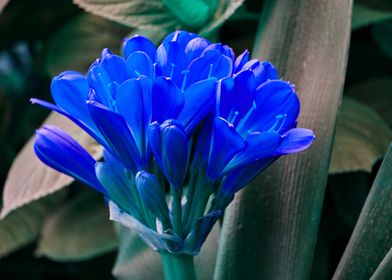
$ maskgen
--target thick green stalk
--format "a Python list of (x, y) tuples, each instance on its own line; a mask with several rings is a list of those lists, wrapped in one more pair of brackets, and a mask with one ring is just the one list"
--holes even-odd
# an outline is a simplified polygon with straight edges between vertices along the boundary
[(340, 103), (346, 67), (350, 34), (352, 0), (267, 0), (264, 5), (254, 49), (253, 56), (263, 60), (268, 60), (278, 67), (280, 76), (294, 84), (301, 101), (301, 113), (297, 127), (313, 128), (316, 136), (316, 141), (309, 150), (296, 155), (288, 156), (279, 160), (251, 184), (239, 193), (232, 204), (226, 211), (215, 276), (216, 280), (245, 279), (307, 279), (310, 273), (323, 201), (337, 114)]
[(165, 280), (196, 280), (196, 276), (194, 266), (193, 256), (187, 255), (181, 254), (183, 255), (178, 255), (163, 253), (161, 253), (161, 257), (164, 269)]

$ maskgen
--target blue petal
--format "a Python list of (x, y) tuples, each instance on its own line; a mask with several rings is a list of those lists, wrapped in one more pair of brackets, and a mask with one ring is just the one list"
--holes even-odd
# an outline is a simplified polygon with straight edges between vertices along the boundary
[(137, 78), (141, 76), (142, 75), (152, 78), (154, 77), (154, 70), (152, 61), (144, 52), (136, 51), (129, 56), (127, 60), (127, 65), (130, 77), (133, 78)]
[(93, 122), (94, 121), (91, 121), (91, 125), (88, 125), (81, 120), (75, 117), (57, 106), (51, 103), (41, 100), (33, 98), (31, 98), (30, 101), (33, 104), (37, 104), (41, 106), (45, 107), (58, 113), (66, 117), (77, 125), (85, 131), (99, 143), (104, 146), (106, 145), (106, 142), (102, 136), (100, 132)]
[(289, 83), (278, 80), (272, 80), (265, 83), (256, 90), (255, 97), (256, 108), (243, 126), (241, 132), (250, 131), (267, 131), (274, 127), (274, 125), (277, 121), (277, 116), (283, 116), (282, 123), (279, 132), (283, 132), (292, 127), (296, 120), (299, 114), (300, 104), (297, 96)]
[(232, 72), (236, 73), (240, 71), (246, 62), (248, 62), (249, 58), (249, 51), (247, 50), (245, 50), (242, 54), (238, 56), (234, 63), (234, 71)]
[(170, 223), (169, 212), (166, 201), (165, 197), (165, 193), (155, 176), (151, 174), (146, 171), (141, 171), (136, 174), (135, 181), (137, 189), (143, 204), (159, 219), (168, 226), (168, 223)]
[(117, 83), (120, 84), (129, 78), (126, 63), (124, 59), (120, 56), (111, 54), (109, 51), (102, 59), (100, 63), (101, 67), (103, 67), (108, 75), (112, 81)]
[(276, 160), (279, 157), (267, 157), (256, 161), (249, 164), (241, 168), (236, 169), (232, 172), (231, 172), (222, 179), (221, 184), (216, 196), (216, 201), (219, 206), (223, 209), (231, 202), (234, 197), (234, 194), (250, 182), (259, 174)]
[(234, 53), (232, 49), (228, 46), (227, 45), (223, 45), (220, 43), (215, 43), (217, 44), (212, 44), (208, 46), (205, 50), (205, 52), (212, 50), (215, 50), (219, 52), (227, 57), (232, 61), (234, 60)]
[(185, 90), (184, 94), (185, 102), (184, 106), (181, 112), (178, 116), (178, 121), (184, 126), (187, 136), (212, 109), (214, 102), (214, 98), (216, 87), (216, 79), (207, 79), (193, 84)]
[(52, 96), (57, 106), (69, 114), (78, 119), (79, 119), (88, 125), (94, 127), (93, 123), (89, 115), (88, 110), (86, 104), (86, 100), (88, 99), (89, 87), (85, 76), (77, 72), (67, 71), (62, 73), (58, 76), (52, 79), (51, 88)]
[(182, 49), (185, 49), (186, 45), (193, 39), (199, 37), (197, 34), (179, 30), (177, 31), (175, 31), (165, 37), (162, 43), (162, 44), (167, 43), (173, 41), (177, 42)]
[(284, 135), (282, 135), (283, 139), (282, 143), (276, 151), (275, 155), (282, 155), (294, 153), (299, 152), (308, 148), (313, 142), (315, 138), (313, 131), (309, 129), (301, 128), (296, 128), (288, 130)]
[(209, 50), (204, 52), (202, 56), (192, 61), (189, 66), (188, 69), (190, 72), (187, 79), (187, 86), (198, 81), (206, 79), (213, 77), (219, 79), (232, 75), (233, 64), (230, 58), (222, 54), (216, 50)]
[(112, 107), (115, 96), (116, 87), (113, 83), (111, 79), (104, 68), (99, 65), (95, 65), (90, 68), (88, 72), (88, 82), (94, 93), (94, 100), (104, 105), (109, 108), (113, 108)]
[(201, 55), (206, 48), (210, 45), (210, 43), (207, 39), (198, 37), (195, 38), (188, 42), (185, 49), (185, 53), (187, 57), (189, 62), (198, 57), (201, 56)]
[(151, 118), (151, 83), (149, 79), (145, 78), (140, 79), (131, 79), (120, 85), (117, 91), (116, 102), (118, 113), (122, 115), (131, 129), (132, 134), (137, 144), (140, 153), (143, 154), (146, 146), (145, 130)]
[(129, 56), (136, 51), (141, 51), (147, 54), (151, 59), (151, 60), (155, 60), (156, 47), (154, 45), (148, 38), (138, 35), (136, 35), (132, 37), (124, 40), (123, 45), (123, 50), (124, 56), (127, 60)]
[(110, 149), (114, 152), (117, 158), (128, 168), (134, 170), (136, 165), (137, 171), (144, 166), (144, 162), (142, 162), (134, 139), (130, 130), (122, 116), (109, 110), (99, 103), (92, 101), (88, 101), (88, 107), (95, 123), (101, 132), (103, 136), (109, 145)]
[(282, 142), (282, 138), (279, 134), (270, 132), (266, 132), (260, 133), (256, 132), (249, 134), (246, 140), (246, 148), (242, 152), (237, 154), (228, 164), (224, 170), (222, 174), (226, 174), (236, 169), (261, 159), (271, 157), (279, 147)]
[(47, 125), (36, 131), (36, 134), (34, 146), (34, 150), (37, 156), (46, 164), (60, 172), (64, 173), (81, 181), (90, 186), (101, 193), (106, 194), (105, 190), (97, 180), (94, 169), (95, 161), (75, 140), (62, 130), (54, 126)]
[(188, 141), (185, 135), (185, 132), (180, 124), (173, 120), (169, 120), (158, 126), (156, 122), (149, 126), (148, 133), (150, 147), (154, 154), (163, 173), (169, 182), (175, 187), (179, 188), (181, 187), (186, 174), (189, 153), (188, 148)]
[(207, 175), (211, 181), (214, 181), (220, 177), (222, 171), (234, 156), (240, 152), (245, 148), (245, 143), (241, 136), (237, 133), (232, 125), (225, 120), (221, 118), (216, 117), (214, 120), (212, 133), (211, 146), (208, 163), (207, 171)]
[(278, 79), (278, 73), (276, 69), (271, 63), (267, 62), (261, 62), (257, 67), (253, 68), (253, 71), (255, 75), (256, 79), (256, 84), (259, 85), (269, 80), (273, 80)]
[(182, 82), (184, 78), (183, 72), (187, 66), (187, 59), (186, 55), (184, 51), (184, 46), (182, 47), (178, 42), (174, 41), (170, 41), (165, 43), (161, 44), (157, 50), (156, 56), (157, 70), (157, 74), (166, 77), (170, 78), (178, 87), (181, 87)]
[(162, 77), (157, 77), (154, 82), (152, 94), (152, 121), (157, 121), (162, 124), (165, 120), (170, 119), (176, 118), (184, 106), (185, 101), (184, 96), (180, 90), (176, 87), (172, 80)]

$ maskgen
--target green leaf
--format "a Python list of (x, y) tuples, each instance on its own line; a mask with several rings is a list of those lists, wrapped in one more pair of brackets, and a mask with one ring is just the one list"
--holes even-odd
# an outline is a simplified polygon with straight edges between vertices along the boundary
[[(3, 192), (3, 207), (1, 213), (1, 217), (3, 218), (12, 211), (22, 206), (40, 198), (44, 197), (61, 189), (70, 184), (74, 179), (48, 167), (37, 158), (33, 151), (34, 136), (25, 145), (14, 161), (11, 167), (6, 180)], [(72, 136), (97, 159), (101, 157), (102, 149), (97, 143), (78, 127), (63, 117), (55, 113), (51, 113), (44, 123), (54, 125), (64, 129)]]
[(388, 151), (373, 184), (357, 222), (348, 244), (337, 268), (335, 272), (334, 279), (369, 279), (376, 269), (379, 264), (390, 249), (392, 245), (392, 205), (391, 201), (392, 193), (392, 146), (390, 146)]
[(346, 98), (343, 101), (337, 123), (335, 140), (333, 146), (332, 155), (329, 173), (337, 173), (359, 171), (371, 172), (373, 164), (384, 155), (392, 138), (392, 132), (384, 121), (373, 111), (368, 107), (352, 99)]
[(328, 1), (306, 0), (266, 0), (264, 7), (255, 44), (254, 52), (257, 57), (271, 61), (280, 72), (280, 76), (296, 85), (301, 102), (301, 113), (297, 127), (305, 127), (313, 129), (317, 139), (310, 149), (297, 155), (291, 155), (279, 160), (252, 183), (237, 195), (234, 202), (226, 211), (222, 232), (215, 279), (305, 279), (309, 277), (316, 241), (333, 140), (336, 119), (342, 91), (351, 29), (351, 11), (352, 1), (332, 0)]
[(61, 72), (70, 69), (84, 73), (100, 54), (104, 48), (108, 48), (117, 52), (121, 45), (122, 39), (129, 30), (121, 26), (103, 18), (88, 14), (82, 14), (73, 18), (60, 28), (56, 34), (49, 39), (47, 47), (46, 66), (51, 75), (57, 75)]
[[(119, 251), (115, 265), (113, 269), (113, 275), (119, 280), (126, 280), (130, 279), (135, 280), (142, 280), (146, 279), (163, 280), (163, 270), (159, 254), (149, 247), (140, 239), (138, 235), (127, 228), (117, 224), (116, 227), (120, 242), (119, 247)], [(195, 257), (195, 267), (198, 280), (209, 280), (213, 278), (220, 231), (219, 227), (217, 224), (211, 232), (201, 250), (200, 254)]]
[(213, 17), (199, 32), (201, 36), (210, 36), (220, 28), (226, 20), (230, 18), (239, 7), (243, 4), (244, 0), (223, 0), (219, 1), (218, 6), (215, 13)]
[(392, 277), (392, 248), (391, 248), (378, 267), (370, 279), (372, 280), (376, 280), (391, 279)]
[(57, 261), (79, 261), (88, 259), (113, 251), (117, 246), (117, 240), (113, 225), (109, 218), (109, 213), (102, 196), (95, 192), (89, 191), (80, 195), (69, 202), (62, 205), (48, 217), (42, 230), (41, 238), (38, 245), (37, 255), (44, 256)]
[(392, 2), (389, 0), (376, 0), (378, 1), (370, 0), (355, 0), (355, 2), (370, 8), (380, 10), (392, 11)]
[(392, 110), (389, 109), (392, 107), (392, 77), (384, 76), (381, 76), (369, 79), (368, 79), (349, 87), (345, 93), (345, 95), (355, 99), (363, 104), (365, 104), (371, 108), (390, 126), (392, 126)]
[(9, 254), (37, 239), (40, 233), (44, 221), (57, 204), (65, 197), (63, 192), (58, 193), (33, 202), (15, 211), (2, 220), (0, 222), (0, 258)]
[(379, 10), (370, 8), (366, 6), (359, 4), (355, 4), (353, 8), (352, 28), (353, 30), (361, 28), (378, 22), (392, 18), (392, 11)]
[(372, 32), (375, 40), (378, 45), (385, 55), (386, 55), (390, 58), (392, 58), (392, 20), (388, 20), (388, 21), (381, 22), (373, 26)]
[(91, 13), (111, 20), (130, 27), (135, 28), (158, 30), (173, 30), (179, 26), (179, 22), (176, 18), (164, 4), (162, 0), (135, 0), (131, 1), (125, 0), (73, 0), (74, 3), (80, 7)]

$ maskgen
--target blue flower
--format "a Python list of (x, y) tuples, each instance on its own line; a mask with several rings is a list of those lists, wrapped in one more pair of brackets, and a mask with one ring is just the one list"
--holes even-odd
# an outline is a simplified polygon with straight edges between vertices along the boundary
[(236, 59), (231, 48), (221, 44), (213, 44), (195, 34), (178, 31), (167, 36), (157, 49), (146, 37), (136, 36), (123, 41), (123, 57), (104, 49), (101, 55), (90, 67), (86, 76), (77, 72), (67, 71), (54, 78), (50, 87), (55, 104), (36, 99), (31, 101), (64, 115), (90, 134), (104, 148), (103, 159), (96, 162), (74, 139), (63, 131), (53, 126), (45, 126), (37, 131), (34, 148), (38, 157), (46, 164), (85, 183), (101, 193), (108, 202), (112, 219), (136, 230), (147, 243), (158, 251), (174, 253), (197, 254), (212, 227), (236, 192), (281, 155), (297, 152), (307, 148), (314, 139), (313, 131), (295, 127), (299, 111), (299, 102), (293, 86), (279, 79), (276, 69), (269, 63), (250, 59), (247, 50)]

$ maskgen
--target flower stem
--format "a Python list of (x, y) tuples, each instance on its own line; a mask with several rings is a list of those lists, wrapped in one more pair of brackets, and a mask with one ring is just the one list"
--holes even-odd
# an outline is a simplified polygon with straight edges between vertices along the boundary
[(161, 257), (163, 265), (164, 270), (165, 280), (196, 280), (196, 276), (194, 267), (193, 256), (182, 254), (177, 255), (165, 253), (161, 253)]

